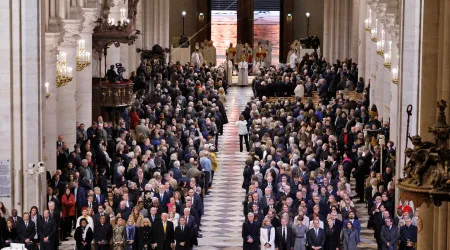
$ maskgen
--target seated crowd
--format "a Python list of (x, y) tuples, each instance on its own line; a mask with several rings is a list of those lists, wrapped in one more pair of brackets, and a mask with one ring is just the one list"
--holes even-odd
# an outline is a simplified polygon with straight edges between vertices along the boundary
[(35, 249), (39, 243), (41, 249), (58, 249), (62, 241), (71, 236), (75, 238), (77, 249), (117, 249), (189, 249), (198, 244), (197, 238), (201, 236), (201, 221), (204, 210), (203, 197), (210, 194), (209, 190), (218, 167), (216, 157), (218, 137), (223, 131), (223, 125), (228, 123), (225, 107), (226, 98), (220, 74), (205, 67), (194, 70), (190, 65), (171, 64), (166, 67), (153, 67), (153, 72), (142, 77), (154, 77), (154, 91), (138, 98), (131, 110), (125, 109), (117, 121), (107, 122), (100, 116), (87, 130), (84, 124), (77, 124), (77, 143), (71, 153), (63, 137), (59, 135), (57, 143), (57, 172), (48, 178), (47, 209), (41, 214), (35, 206), (21, 218), (13, 208), (10, 215), (4, 206), (0, 207), (1, 215), (0, 224), (1, 246), (8, 246), (12, 243), (25, 243), (28, 249)]
[[(331, 99), (326, 106), (322, 100), (317, 107), (310, 102), (305, 106), (298, 97), (293, 101), (287, 99), (270, 102), (264, 97), (250, 101), (241, 115), (241, 120), (247, 122), (247, 131), (240, 129), (240, 135), (249, 136), (249, 154), (245, 163), (243, 187), (247, 194), (243, 203), (243, 211), (246, 220), (242, 226), (243, 249), (331, 249), (335, 250), (340, 248), (342, 243), (343, 249), (355, 249), (360, 241), (361, 229), (365, 227), (372, 228), (379, 249), (396, 249), (397, 244), (403, 249), (412, 249), (417, 239), (417, 231), (418, 213), (406, 202), (395, 210), (395, 180), (395, 150), (393, 142), (389, 141), (389, 123), (382, 125), (378, 118), (376, 106), (368, 110), (368, 101), (351, 101), (346, 98)], [(355, 203), (367, 203), (369, 223), (362, 225), (358, 218), (364, 211), (356, 210)], [(385, 136), (387, 144), (379, 146), (377, 138), (380, 134)], [(356, 184), (354, 190), (350, 183), (351, 178), (355, 178)]]
[(343, 62), (338, 60), (335, 64), (331, 65), (324, 57), (319, 58), (316, 52), (310, 55), (305, 54), (302, 59), (296, 63), (294, 69), (289, 63), (277, 69), (273, 66), (266, 68), (260, 68), (252, 83), (255, 96), (259, 97), (266, 96), (284, 97), (288, 96), (305, 97), (312, 97), (313, 91), (317, 91), (319, 96), (324, 99), (328, 99), (335, 97), (335, 93), (340, 90), (347, 90), (359, 93), (364, 93), (365, 84), (362, 77), (358, 78), (358, 73), (357, 64), (348, 59)]

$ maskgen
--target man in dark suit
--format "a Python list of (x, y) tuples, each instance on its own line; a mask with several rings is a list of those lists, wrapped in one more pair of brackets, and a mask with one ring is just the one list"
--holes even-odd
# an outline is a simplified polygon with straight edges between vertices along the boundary
[(254, 214), (252, 213), (248, 213), (247, 217), (247, 221), (244, 222), (242, 227), (243, 249), (244, 250), (258, 250), (259, 248), (260, 236), (260, 225), (256, 222), (254, 220)]
[(13, 227), (16, 228), (17, 228), (18, 224), (20, 224), (21, 221), (23, 221), (22, 217), (18, 216), (18, 214), (17, 209), (12, 209), (11, 214), (11, 218), (13, 223)]
[(100, 218), (103, 216), (105, 216), (105, 221), (106, 223), (110, 223), (110, 219), (109, 215), (106, 214), (104, 210), (103, 205), (99, 205), (98, 208), (98, 213), (94, 214), (94, 219), (93, 217), (94, 225), (96, 225), (100, 224)]
[(101, 215), (100, 219), (100, 223), (99, 224), (94, 226), (94, 230), (95, 234), (94, 233), (95, 249), (98, 250), (106, 250), (110, 249), (110, 243), (112, 236), (112, 225), (106, 222), (106, 217)]
[(97, 206), (102, 205), (104, 204), (105, 198), (104, 194), (102, 194), (101, 189), (99, 187), (95, 187), (94, 190), (94, 200), (96, 201), (97, 205)]
[(152, 207), (151, 206), (150, 211), (149, 219), (152, 225), (154, 225), (159, 219), (160, 221), (160, 217), (157, 212), (157, 208), (156, 207)]
[(19, 240), (20, 243), (25, 244), (25, 246), (28, 250), (32, 250), (36, 249), (36, 245), (35, 244), (34, 245), (32, 240), (33, 240), (36, 233), (35, 224), (34, 222), (29, 219), (29, 215), (27, 212), (23, 214), (23, 220), (22, 220), (18, 223), (17, 228)]
[(119, 206), (116, 210), (115, 213), (118, 214), (116, 213), (121, 213), (122, 218), (127, 221), (129, 216), (130, 216), (131, 212), (131, 209), (127, 207), (126, 208), (126, 203), (125, 201), (121, 201)]
[(308, 231), (307, 236), (307, 241), (310, 247), (310, 249), (321, 249), (324, 247), (325, 239), (325, 233), (323, 229), (319, 228), (319, 219), (314, 219), (313, 221), (313, 225), (314, 227)]
[(176, 227), (174, 234), (174, 238), (176, 242), (175, 250), (188, 250), (192, 249), (191, 236), (192, 229), (185, 224), (185, 219), (184, 217), (180, 217), (179, 222), (179, 226)]
[(166, 213), (162, 213), (161, 216), (161, 220), (156, 222), (156, 223), (153, 230), (154, 234), (154, 249), (161, 250), (171, 250), (174, 245), (174, 226), (172, 222), (167, 220), (168, 216)]
[(57, 229), (57, 225), (56, 225), (54, 220), (50, 218), (50, 212), (46, 209), (43, 214), (43, 217), (42, 222), (38, 223), (38, 233), (40, 240), (40, 249), (43, 250), (52, 250), (57, 249), (60, 247), (57, 245), (55, 245), (56, 239), (58, 238)]
[(385, 225), (382, 227), (380, 237), (382, 249), (383, 250), (397, 249), (397, 242), (399, 234), (398, 229), (396, 226), (394, 226), (391, 218), (386, 218), (385, 221)]
[(185, 208), (183, 211), (183, 217), (185, 220), (185, 225), (190, 228), (191, 238), (190, 245), (198, 245), (198, 239), (197, 239), (199, 235), (198, 232), (198, 226), (196, 223), (195, 217), (191, 215), (190, 216), (191, 210), (193, 208)]
[(60, 227), (61, 218), (59, 210), (56, 208), (56, 204), (52, 201), (48, 202), (49, 214), (50, 217), (54, 222), (57, 234), (54, 240), (54, 247), (58, 248), (60, 243), (60, 238), (62, 238), (60, 234), (61, 230), (59, 229)]
[(159, 190), (159, 192), (156, 196), (162, 205), (165, 206), (170, 202), (170, 197), (166, 191), (165, 193), (165, 187), (164, 185), (160, 185)]
[(418, 230), (417, 226), (413, 225), (412, 224), (411, 218), (407, 217), (405, 219), (405, 226), (401, 227), (400, 230), (400, 245), (399, 249), (402, 250), (414, 250), (416, 247)]
[(83, 206), (83, 207), (87, 207), (92, 209), (95, 212), (93, 213), (97, 213), (98, 211), (98, 207), (99, 203), (98, 205), (96, 198), (95, 200), (93, 195), (89, 195), (86, 202)]
[(275, 247), (279, 250), (290, 250), (294, 247), (295, 237), (293, 236), (292, 227), (288, 226), (287, 219), (283, 217), (281, 220), (281, 226), (277, 228), (276, 227), (275, 236)]

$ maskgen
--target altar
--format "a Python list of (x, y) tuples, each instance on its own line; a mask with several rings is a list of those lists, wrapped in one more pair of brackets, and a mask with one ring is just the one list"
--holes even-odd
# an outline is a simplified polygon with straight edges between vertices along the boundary
[(172, 45), (170, 52), (170, 60), (174, 62), (175, 64), (178, 60), (181, 64), (184, 64), (191, 61), (190, 60), (191, 56), (190, 47), (186, 48), (178, 47), (173, 47)]

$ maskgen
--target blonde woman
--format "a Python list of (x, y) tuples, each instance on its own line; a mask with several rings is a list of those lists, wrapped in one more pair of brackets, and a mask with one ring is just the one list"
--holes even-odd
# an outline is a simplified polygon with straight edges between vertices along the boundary
[(270, 219), (266, 217), (263, 221), (262, 226), (260, 232), (260, 237), (261, 249), (264, 250), (275, 250), (275, 230), (272, 226), (270, 222)]
[(225, 107), (227, 101), (225, 91), (223, 87), (220, 87), (218, 91), (219, 95), (219, 99), (221, 100)]

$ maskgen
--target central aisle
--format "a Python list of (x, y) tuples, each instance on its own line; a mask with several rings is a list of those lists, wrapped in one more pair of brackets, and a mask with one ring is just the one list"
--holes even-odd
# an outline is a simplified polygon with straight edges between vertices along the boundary
[(250, 87), (232, 87), (228, 89), (227, 102), (227, 114), (229, 123), (225, 125), (223, 134), (219, 139), (219, 152), (217, 153), (218, 163), (218, 170), (215, 174), (211, 194), (207, 196), (204, 201), (205, 207), (205, 213), (202, 219), (202, 230), (203, 238), (199, 239), (199, 245), (198, 249), (212, 250), (217, 249), (242, 249), (242, 245), (241, 230), (244, 219), (242, 202), (244, 199), (245, 191), (242, 187), (243, 176), (242, 175), (246, 159), (248, 152), (239, 152), (239, 137), (235, 123), (249, 101), (253, 94)]

